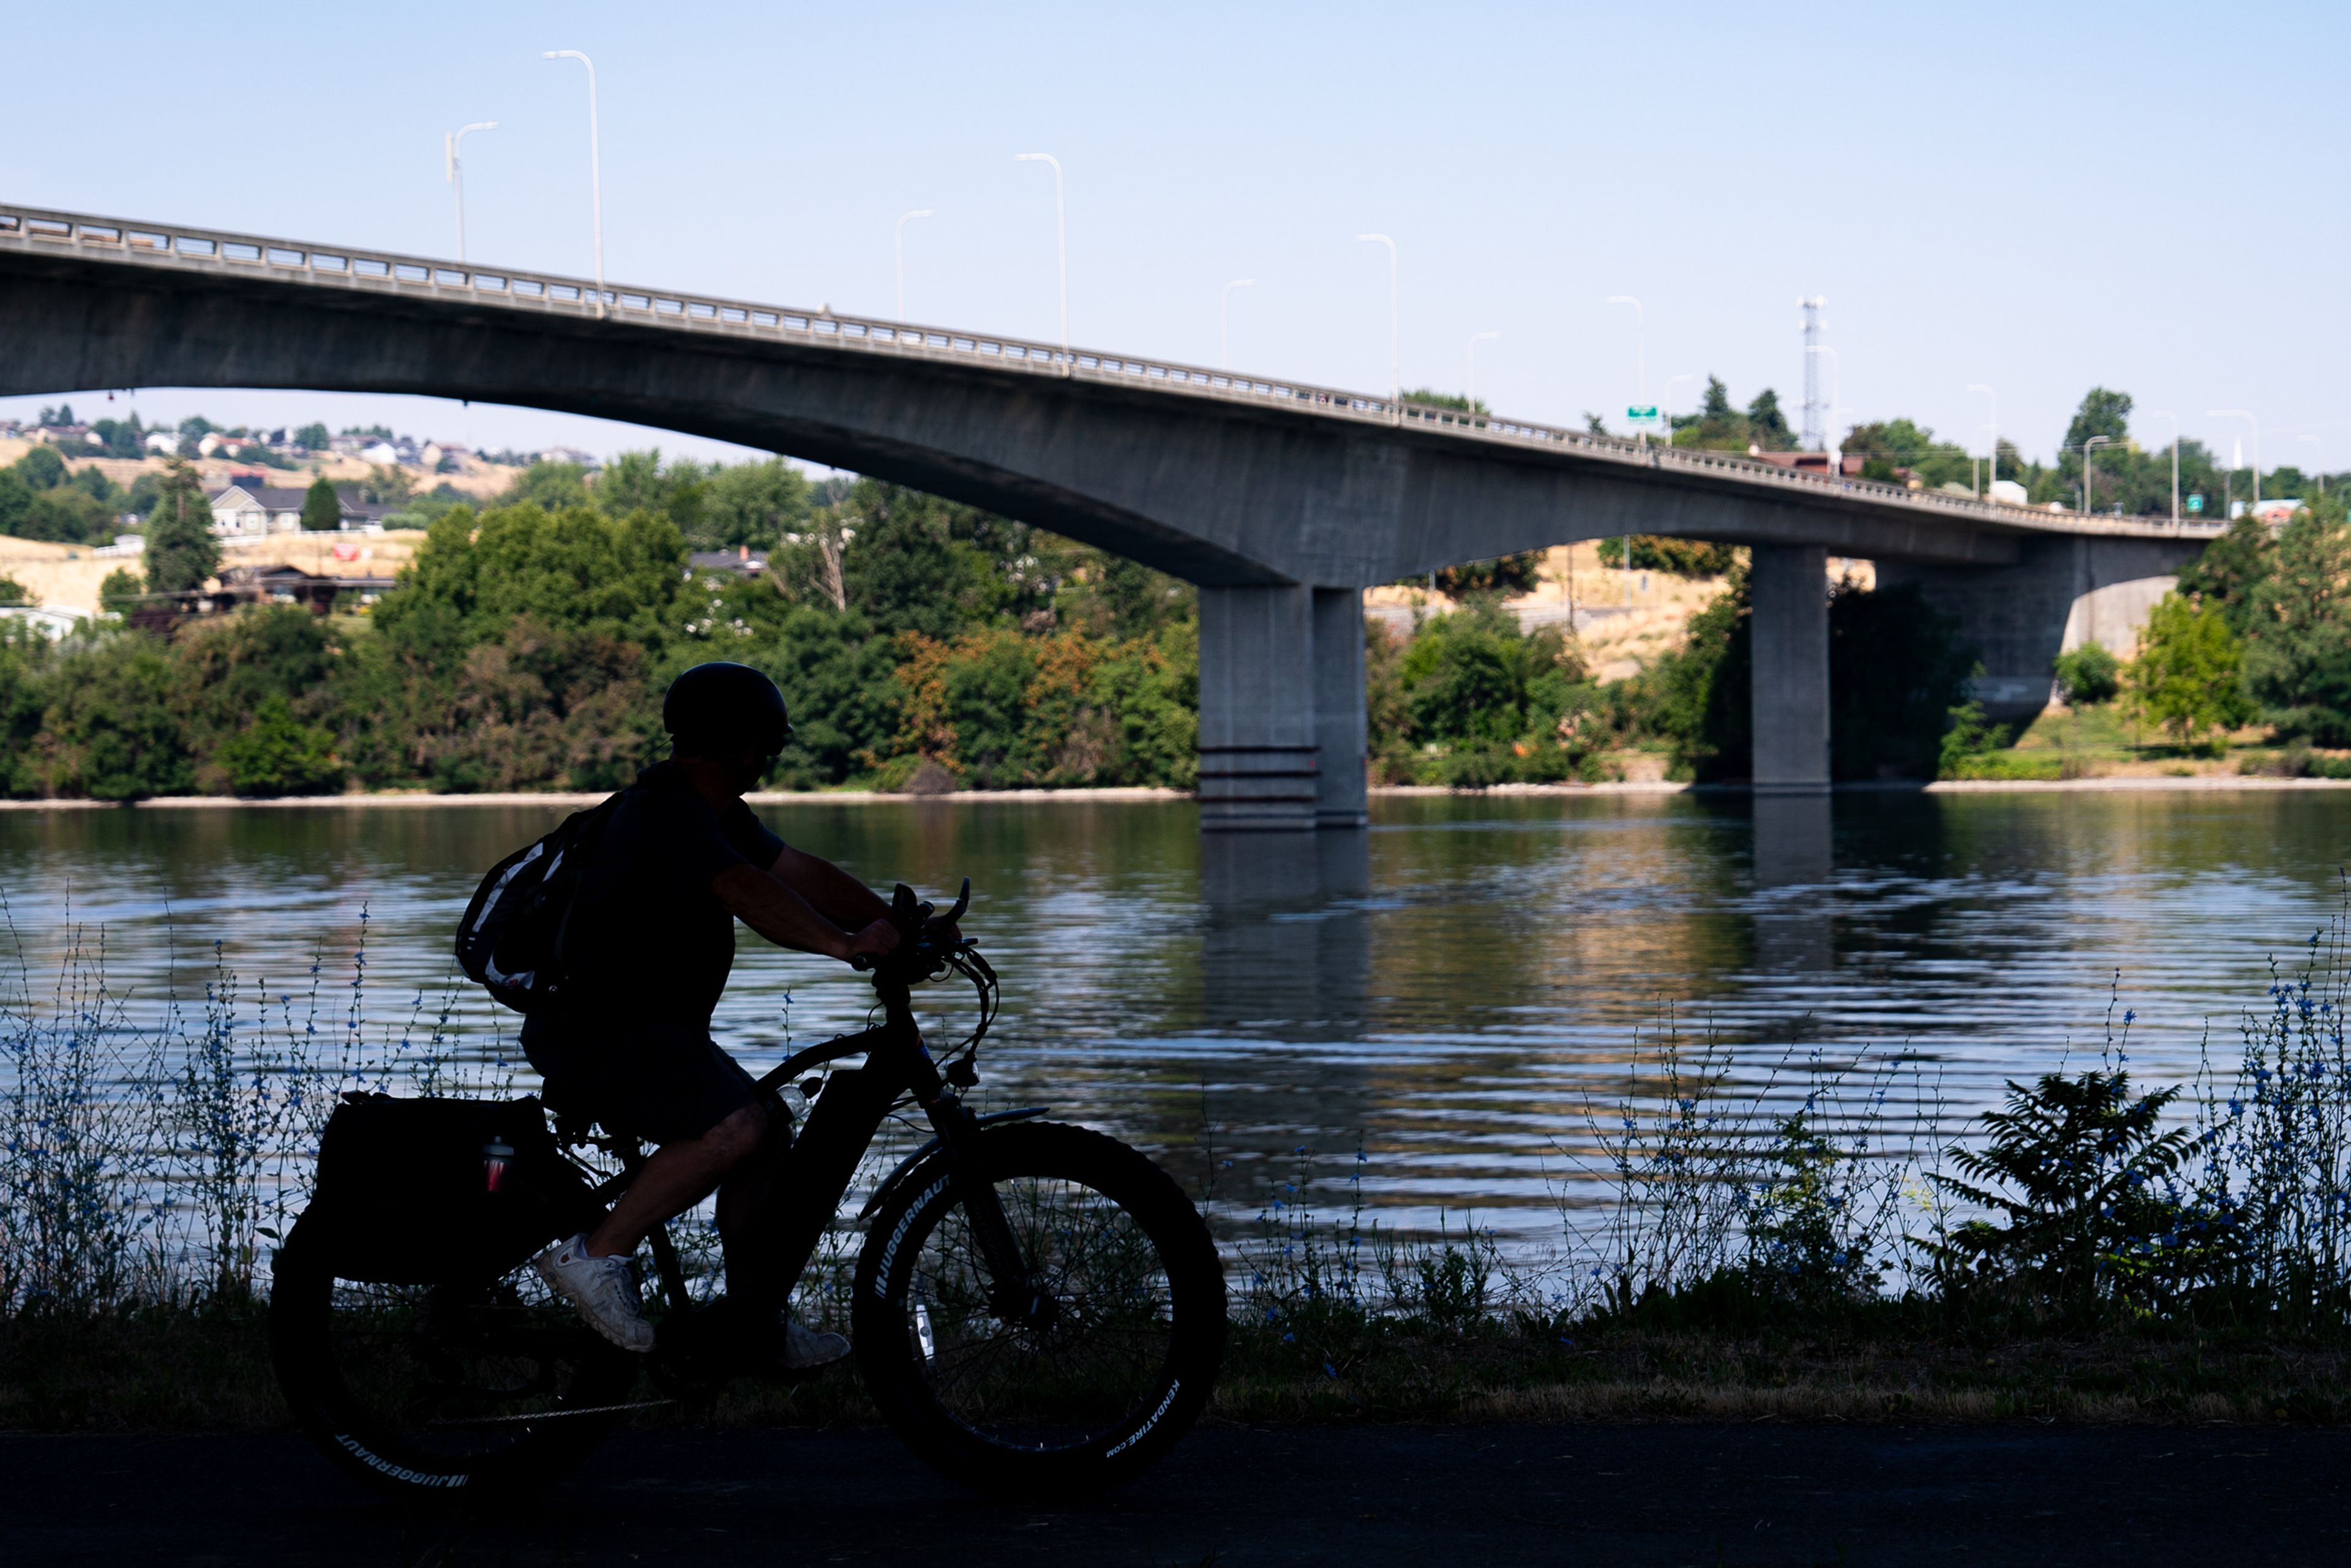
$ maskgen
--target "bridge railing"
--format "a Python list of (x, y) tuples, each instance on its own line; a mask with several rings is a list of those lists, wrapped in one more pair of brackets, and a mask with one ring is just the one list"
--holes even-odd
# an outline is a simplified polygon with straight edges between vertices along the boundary
[[(442, 300), (535, 314), (611, 320), (696, 333), (810, 343), (845, 351), (978, 364), (996, 371), (1090, 381), (1412, 430), (1440, 438), (1568, 452), (1603, 462), (1687, 475), (1693, 478), (1900, 508), (2016, 529), (2143, 534), (2170, 528), (2153, 519), (2085, 516), (1800, 470), (1740, 455), (1677, 448), (1621, 437), (1296, 382), (977, 332), (607, 282), (520, 269), (478, 267), (365, 247), (319, 246), (283, 239), (0, 204), (0, 250), (96, 256), (137, 266), (266, 278), (310, 287)], [(2183, 534), (2208, 535), (2226, 525), (2218, 521), (2180, 524)]]

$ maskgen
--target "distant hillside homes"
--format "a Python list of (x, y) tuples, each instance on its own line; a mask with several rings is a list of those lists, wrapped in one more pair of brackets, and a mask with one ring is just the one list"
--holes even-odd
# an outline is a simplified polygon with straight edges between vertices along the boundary
[[(307, 488), (299, 486), (277, 486), (248, 480), (233, 483), (208, 497), (214, 517), (213, 532), (224, 538), (239, 538), (299, 531)], [(381, 518), (396, 508), (391, 504), (356, 501), (339, 489), (340, 530), (381, 531)]]

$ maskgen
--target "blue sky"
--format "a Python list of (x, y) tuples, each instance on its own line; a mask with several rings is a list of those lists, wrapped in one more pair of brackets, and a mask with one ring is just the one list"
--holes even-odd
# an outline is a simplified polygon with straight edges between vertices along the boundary
[[(586, 273), (590, 262), (584, 73), (539, 51), (585, 49), (600, 70), (608, 277), (882, 315), (893, 310), (893, 220), (910, 207), (937, 212), (907, 226), (907, 310), (914, 319), (1046, 338), (1056, 332), (1050, 172), (1012, 154), (1046, 150), (1067, 167), (1071, 335), (1081, 344), (1214, 362), (1219, 287), (1233, 277), (1232, 360), (1245, 369), (1377, 391), (1387, 382), (1385, 255), (1352, 236), (1384, 230), (1400, 246), (1404, 380), (1458, 391), (1479, 331), (1478, 392), (1500, 411), (1553, 422), (1622, 410), (1637, 392), (1629, 293), (1646, 303), (1648, 397), (1714, 372), (1741, 402), (1769, 383), (1792, 411), (1802, 394), (1799, 295), (1822, 294), (1850, 419), (1907, 414), (1977, 447), (1993, 385), (2003, 434), (2045, 456), (2087, 386), (2116, 386), (2225, 449), (2240, 425), (2204, 417), (2225, 405), (2260, 415), (2264, 462), (2351, 467), (2351, 405), (2339, 391), (2346, 223), (2333, 192), (2351, 116), (2338, 81), (2351, 9), (2312, 5), (1315, 6), (1272, 5), (770, 7), (577, 4), (19, 7), (9, 21), (10, 89), (0, 99), (0, 194), (31, 204), (434, 254), (455, 253), (442, 133), (474, 120), (500, 122), (466, 143), (469, 247), (475, 261)], [(371, 422), (486, 444), (715, 446), (530, 411), (292, 393), (145, 391), (145, 416)]]

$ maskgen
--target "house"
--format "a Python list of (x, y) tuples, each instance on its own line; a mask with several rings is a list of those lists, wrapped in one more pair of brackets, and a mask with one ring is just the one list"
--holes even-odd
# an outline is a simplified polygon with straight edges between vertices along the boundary
[(179, 437), (174, 431), (157, 429), (146, 433), (143, 444), (147, 451), (166, 456), (175, 455), (179, 449)]
[(355, 455), (372, 465), (395, 465), (401, 462), (401, 453), (392, 444), (378, 440), (359, 450)]
[(558, 446), (542, 450), (535, 455), (534, 462), (575, 465), (587, 469), (598, 469), (601, 467), (601, 459), (593, 455), (575, 448)]
[(20, 605), (0, 606), (0, 620), (28, 625), (52, 642), (72, 633), (78, 622), (89, 618), (89, 612), (64, 606)]
[(92, 433), (89, 426), (83, 424), (42, 425), (30, 433), (34, 441), (64, 448), (87, 447), (91, 446), (102, 448), (105, 444), (103, 438)]
[[(268, 486), (250, 476), (240, 476), (209, 499), (214, 514), (214, 531), (224, 538), (252, 538), (300, 530), (307, 487)], [(390, 507), (353, 502), (339, 494), (339, 528), (345, 530), (378, 524)]]
[[(1830, 455), (1823, 452), (1802, 451), (1792, 452), (1768, 452), (1750, 446), (1750, 455), (1770, 464), (1823, 476), (1830, 476)], [(1859, 478), (1865, 460), (1860, 455), (1839, 454), (1839, 475), (1845, 478)]]
[(2298, 497), (2283, 497), (2263, 500), (2257, 504), (2240, 502), (2232, 503), (2231, 509), (2232, 519), (2250, 514), (2269, 526), (2273, 532), (2280, 529), (2304, 507), (2304, 501)]

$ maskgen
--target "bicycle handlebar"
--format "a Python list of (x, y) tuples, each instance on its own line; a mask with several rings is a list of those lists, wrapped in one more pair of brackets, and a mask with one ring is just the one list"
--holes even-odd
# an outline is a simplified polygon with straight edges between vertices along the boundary
[[(850, 961), (852, 968), (860, 972), (876, 972), (886, 964), (905, 969), (905, 979), (925, 979), (937, 973), (946, 964), (949, 951), (928, 938), (937, 913), (934, 904), (920, 900), (908, 884), (896, 884), (888, 918), (900, 933), (900, 945), (888, 955), (854, 955)], [(971, 879), (964, 877), (956, 901), (940, 920), (944, 925), (956, 925), (970, 905)]]

